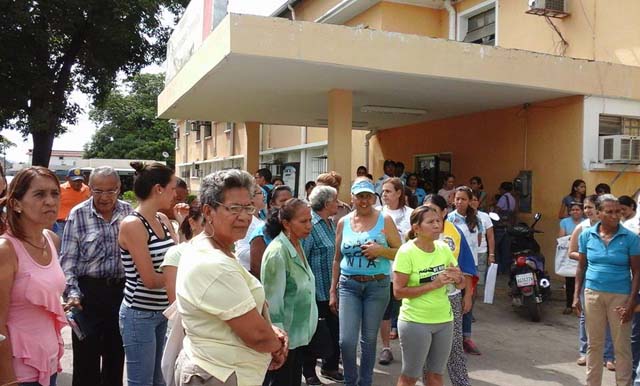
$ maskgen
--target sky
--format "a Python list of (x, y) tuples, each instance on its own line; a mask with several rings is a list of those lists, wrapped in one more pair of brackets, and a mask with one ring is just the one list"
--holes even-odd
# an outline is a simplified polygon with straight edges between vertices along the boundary
[[(94, 123), (89, 120), (88, 115), (90, 108), (90, 101), (87, 96), (76, 90), (70, 96), (71, 101), (78, 103), (85, 113), (79, 115), (75, 125), (67, 126), (67, 132), (54, 140), (53, 147), (54, 150), (82, 150), (85, 144), (89, 142), (93, 134), (97, 129)], [(262, 15), (269, 15), (285, 2), (285, 0), (229, 0), (229, 12), (236, 13)], [(31, 137), (23, 138), (20, 133), (14, 130), (3, 130), (1, 134), (16, 144), (17, 146), (7, 150), (7, 159), (13, 162), (24, 162), (28, 161), (27, 151), (32, 148), (32, 142)], [(142, 71), (156, 73), (163, 70), (158, 65), (152, 65)]]

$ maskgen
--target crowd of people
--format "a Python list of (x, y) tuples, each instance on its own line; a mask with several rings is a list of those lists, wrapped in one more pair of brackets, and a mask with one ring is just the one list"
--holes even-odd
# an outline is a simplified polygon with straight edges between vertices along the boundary
[[(453, 386), (470, 385), (465, 354), (482, 354), (472, 338), (473, 307), (478, 283), (483, 283), (488, 265), (497, 262), (504, 273), (511, 267), (507, 227), (516, 218), (517, 204), (510, 181), (500, 184), (500, 193), (492, 198), (484, 191), (481, 177), (472, 177), (467, 185), (458, 185), (454, 175), (442, 175), (442, 188), (436, 192), (419, 175), (405, 172), (403, 164), (386, 160), (383, 176), (375, 181), (361, 165), (350, 187), (351, 202), (338, 199), (344, 181), (337, 172), (324, 173), (305, 184), (304, 199), (294, 197), (295, 191), (263, 168), (253, 175), (236, 169), (217, 171), (202, 179), (198, 198), (189, 199), (187, 186), (166, 165), (133, 163), (136, 207), (118, 199), (121, 185), (117, 172), (109, 166), (94, 168), (85, 184), (81, 170), (71, 169), (64, 184), (47, 168), (32, 167), (21, 170), (8, 187), (2, 177), (3, 233), (0, 244), (0, 302), (0, 384), (55, 386), (64, 348), (60, 331), (68, 322), (72, 327), (73, 385), (122, 385), (125, 365), (127, 385), (261, 385), (278, 386), (322, 384), (321, 377), (348, 385), (371, 386), (375, 362), (385, 366), (395, 360), (390, 341), (399, 338), (403, 369), (396, 385), (414, 385), (421, 377), (425, 385), (443, 385), (445, 369)], [(582, 312), (579, 364), (586, 364), (588, 386), (599, 385), (603, 366), (615, 370), (618, 385), (629, 385), (640, 358), (640, 318), (634, 317), (640, 282), (640, 245), (635, 200), (629, 197), (614, 198), (604, 184), (595, 189), (601, 196), (586, 196), (586, 184), (578, 179), (562, 202), (560, 236), (572, 235), (569, 254), (579, 262), (575, 277), (566, 280), (567, 310)], [(495, 221), (486, 213), (490, 208), (499, 215)], [(378, 334), (383, 344), (378, 352)]]

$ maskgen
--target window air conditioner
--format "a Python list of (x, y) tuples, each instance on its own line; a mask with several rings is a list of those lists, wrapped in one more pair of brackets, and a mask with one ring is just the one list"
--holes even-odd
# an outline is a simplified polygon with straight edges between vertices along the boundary
[(566, 12), (566, 0), (530, 0), (529, 5), (531, 9), (540, 9), (559, 12)]
[(640, 137), (624, 135), (612, 135), (610, 136), (603, 136), (599, 137), (599, 161), (605, 163), (636, 163), (640, 164)]

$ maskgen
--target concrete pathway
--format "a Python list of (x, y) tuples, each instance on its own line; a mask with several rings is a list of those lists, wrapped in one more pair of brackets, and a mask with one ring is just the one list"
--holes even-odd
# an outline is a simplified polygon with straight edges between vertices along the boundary
[[(562, 315), (564, 294), (560, 289), (561, 283), (554, 283), (556, 289), (552, 301), (543, 305), (543, 318), (541, 323), (531, 323), (523, 309), (518, 312), (512, 309), (504, 285), (497, 289), (495, 304), (490, 305), (477, 302), (474, 314), (477, 320), (473, 325), (473, 337), (482, 352), (482, 356), (468, 356), (468, 366), (473, 386), (569, 386), (585, 384), (585, 367), (580, 367), (575, 364), (577, 357), (578, 318), (572, 315)], [(396, 359), (390, 366), (375, 366), (374, 386), (384, 386), (395, 385), (401, 369), (399, 341), (395, 340), (391, 346)], [(70, 331), (67, 327), (64, 332), (66, 353), (63, 359), (63, 372), (59, 377), (58, 386), (71, 386), (72, 358)], [(615, 385), (615, 373), (604, 369), (603, 385)], [(507, 279), (499, 278), (500, 283)], [(324, 382), (328, 385), (333, 385), (328, 381)], [(450, 385), (447, 378), (446, 385)]]

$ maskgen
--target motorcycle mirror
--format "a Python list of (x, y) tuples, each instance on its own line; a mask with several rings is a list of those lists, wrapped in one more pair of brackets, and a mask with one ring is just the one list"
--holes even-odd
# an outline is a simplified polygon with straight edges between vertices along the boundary
[(489, 215), (490, 219), (494, 221), (500, 221), (500, 217), (497, 213), (493, 212), (490, 212)]
[(537, 212), (536, 214), (535, 212), (534, 219), (535, 221), (539, 221), (540, 220), (542, 216), (541, 213)]

